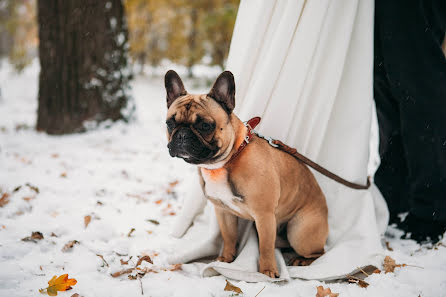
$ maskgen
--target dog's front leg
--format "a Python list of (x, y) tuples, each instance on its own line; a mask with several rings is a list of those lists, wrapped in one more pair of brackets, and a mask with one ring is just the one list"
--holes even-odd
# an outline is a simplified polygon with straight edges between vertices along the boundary
[(279, 277), (279, 273), (277, 267), (275, 255), (276, 226), (276, 219), (274, 213), (263, 213), (255, 216), (255, 222), (258, 234), (259, 240), (259, 271), (264, 274), (272, 278)]
[(221, 207), (215, 206), (215, 210), (221, 233), (223, 240), (223, 249), (222, 254), (215, 260), (228, 263), (233, 261), (236, 253), (237, 233), (237, 217), (229, 212), (224, 211)]

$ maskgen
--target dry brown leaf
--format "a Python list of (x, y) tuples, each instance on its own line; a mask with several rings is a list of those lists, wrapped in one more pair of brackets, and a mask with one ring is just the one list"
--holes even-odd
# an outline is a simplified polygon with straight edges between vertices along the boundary
[(53, 158), (57, 158), (60, 156), (58, 155), (60, 154), (55, 153), (51, 154), (51, 157)]
[(23, 197), (22, 199), (28, 202), (29, 202), (37, 197), (35, 196), (26, 196), (28, 197)]
[(91, 221), (91, 215), (87, 215), (85, 216), (84, 217), (84, 224), (85, 228), (87, 228)]
[(155, 201), (155, 204), (160, 204), (164, 201), (161, 199), (159, 199)]
[(10, 201), (9, 196), (10, 198), (10, 194), (8, 193), (3, 193), (0, 199), (0, 207), (2, 207), (9, 203)]
[(127, 274), (133, 272), (133, 270), (136, 268), (129, 268), (119, 271), (116, 272), (111, 274), (112, 277), (118, 277), (124, 274)]
[(135, 231), (135, 228), (131, 228), (131, 229), (127, 235), (127, 237), (131, 237), (132, 233)]
[(336, 297), (340, 294), (338, 293), (332, 293), (330, 288), (325, 288), (322, 286), (318, 286), (317, 288), (317, 292), (316, 297)]
[(377, 268), (378, 269), (376, 269), (371, 273), (374, 274), (380, 274), (381, 272), (381, 270)]
[(28, 241), (35, 242), (35, 244), (38, 240), (42, 240), (44, 238), (42, 233), (38, 231), (34, 231), (36, 232), (32, 232), (31, 236), (26, 237), (21, 239), (23, 241)]
[(394, 272), (395, 268), (398, 267), (404, 267), (408, 265), (406, 264), (396, 264), (395, 260), (389, 256), (386, 256), (384, 260), (383, 266), (385, 273)]
[(391, 247), (389, 242), (387, 240), (385, 243), (387, 250), (392, 251), (393, 251), (393, 248)]
[(137, 267), (144, 261), (148, 262), (152, 264), (153, 264), (153, 262), (150, 257), (151, 256), (146, 255), (141, 257), (140, 257), (135, 267)]
[(173, 191), (175, 187), (175, 186), (179, 184), (179, 181), (177, 180), (174, 181), (169, 183), (169, 185), (166, 191), (168, 193), (166, 194), (170, 194), (174, 192)]
[(66, 178), (67, 177), (67, 173), (66, 172), (62, 172), (60, 175), (61, 178)]
[(349, 279), (347, 279), (349, 283), (354, 283), (363, 288), (367, 288), (369, 285), (369, 283), (368, 283), (362, 279), (352, 276), (351, 277), (350, 275), (346, 277)]
[(33, 185), (29, 183), (26, 183), (25, 185), (36, 193), (39, 194), (40, 192), (40, 191), (38, 187)]
[(175, 271), (182, 270), (182, 264), (174, 264), (170, 266), (172, 267), (167, 270), (171, 271)]
[(102, 255), (98, 254), (96, 254), (98, 257), (102, 259), (104, 266), (105, 264), (108, 268), (109, 266), (109, 265)]
[(132, 257), (131, 255), (127, 261), (125, 261), (122, 259), (120, 259), (121, 265), (128, 265), (128, 263)]
[(72, 249), (75, 246), (73, 245), (79, 244), (79, 241), (75, 240), (73, 240), (68, 242), (63, 246), (62, 251), (63, 252), (67, 252), (67, 251)]
[(234, 285), (227, 280), (226, 281), (226, 285), (224, 289), (224, 291), (230, 291), (234, 292), (238, 294), (242, 294), (243, 293), (241, 289), (238, 287)]
[(145, 221), (147, 221), (156, 225), (159, 225), (160, 224), (159, 221), (152, 219), (148, 219)]

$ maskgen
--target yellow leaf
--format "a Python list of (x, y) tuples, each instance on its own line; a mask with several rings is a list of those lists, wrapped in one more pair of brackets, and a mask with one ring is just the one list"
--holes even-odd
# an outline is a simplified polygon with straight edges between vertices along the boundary
[(65, 291), (69, 289), (77, 283), (76, 279), (68, 279), (68, 274), (64, 274), (60, 276), (59, 277), (55, 276), (49, 281), (48, 282), (49, 286), (45, 289), (39, 289), (39, 292), (44, 293), (46, 292), (49, 296), (57, 296), (57, 292), (60, 291)]

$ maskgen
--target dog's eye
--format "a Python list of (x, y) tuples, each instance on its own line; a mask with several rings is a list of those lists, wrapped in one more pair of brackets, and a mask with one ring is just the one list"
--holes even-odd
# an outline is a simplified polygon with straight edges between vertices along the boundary
[(202, 122), (200, 126), (200, 130), (204, 131), (202, 132), (206, 132), (210, 131), (211, 127), (211, 124), (204, 122)]

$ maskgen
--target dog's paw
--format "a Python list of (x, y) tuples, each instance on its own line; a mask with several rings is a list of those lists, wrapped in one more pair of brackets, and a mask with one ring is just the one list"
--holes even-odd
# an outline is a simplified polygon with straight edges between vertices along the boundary
[(277, 269), (273, 269), (271, 270), (265, 269), (267, 270), (263, 270), (260, 272), (270, 277), (271, 278), (277, 278), (279, 277), (279, 273), (278, 273)]
[(223, 256), (223, 255), (218, 257), (217, 256), (216, 261), (221, 262), (231, 263), (234, 259), (234, 257), (230, 256)]

